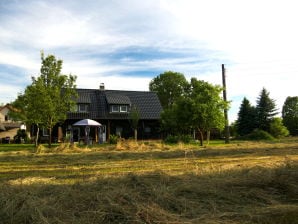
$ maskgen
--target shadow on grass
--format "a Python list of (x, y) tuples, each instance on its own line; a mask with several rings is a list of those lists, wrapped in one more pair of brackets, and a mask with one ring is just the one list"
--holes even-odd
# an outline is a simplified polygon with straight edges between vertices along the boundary
[(16, 152), (20, 151), (35, 152), (36, 149), (34, 145), (32, 144), (0, 144), (0, 152)]
[(212, 174), (198, 175), (190, 171), (179, 175), (171, 175), (158, 170), (144, 174), (136, 174), (132, 173), (118, 176), (98, 176), (94, 175), (73, 184), (33, 183), (17, 183), (7, 181), (0, 186), (0, 215), (2, 223), (219, 223), (232, 223), (293, 224), (298, 222), (298, 164), (285, 164), (279, 167), (272, 169), (256, 167), (250, 169), (232, 170)]

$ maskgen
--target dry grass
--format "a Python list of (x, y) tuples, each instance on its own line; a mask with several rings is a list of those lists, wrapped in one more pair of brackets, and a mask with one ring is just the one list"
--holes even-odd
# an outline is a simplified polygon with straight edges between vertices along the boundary
[(62, 145), (52, 150), (42, 148), (36, 153), (25, 151), (12, 152), (6, 151), (0, 152), (0, 223), (187, 223), (238, 224), (242, 223), (277, 224), (298, 224), (298, 140), (294, 140), (275, 143), (260, 143), (243, 142), (227, 145), (219, 145), (202, 148), (192, 145), (165, 145), (160, 142), (122, 142), (115, 146), (106, 148), (82, 148), (74, 146), (71, 150), (68, 145)]

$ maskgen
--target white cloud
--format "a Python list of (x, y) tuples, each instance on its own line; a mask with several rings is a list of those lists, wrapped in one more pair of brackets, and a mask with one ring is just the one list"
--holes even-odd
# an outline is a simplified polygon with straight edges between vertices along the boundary
[(17, 98), (18, 94), (23, 92), (24, 89), (21, 87), (16, 87), (16, 85), (0, 84), (0, 102), (0, 106), (2, 103), (4, 104), (12, 102)]
[[(15, 66), (24, 70), (19, 78), (28, 80), (28, 76), (38, 74), (40, 66), (40, 50), (44, 50), (46, 54), (53, 54), (64, 61), (63, 72), (78, 75), (77, 86), (83, 88), (98, 88), (99, 83), (104, 82), (107, 88), (114, 89), (123, 89), (148, 90), (148, 84), (152, 77), (131, 77), (140, 71), (157, 71), (172, 70), (184, 73), (188, 79), (193, 76), (217, 84), (221, 84), (221, 63), (226, 64), (227, 74), (228, 96), (234, 100), (231, 110), (234, 118), (242, 97), (247, 96), (253, 104), (260, 91), (264, 87), (270, 91), (272, 98), (276, 99), (280, 109), (286, 96), (297, 95), (296, 87), (298, 67), (295, 61), (298, 50), (298, 33), (295, 29), (298, 18), (296, 11), (296, 1), (286, 0), (259, 1), (255, 0), (247, 1), (229, 0), (225, 1), (217, 0), (204, 1), (200, 0), (153, 0), (149, 1), (127, 0), (104, 1), (92, 0), (86, 2), (69, 0), (63, 1), (29, 1), (10, 2), (0, 6), (0, 64)], [(150, 49), (156, 53), (148, 58), (146, 54), (133, 57), (120, 53), (132, 47), (143, 50)], [(5, 89), (2, 83), (0, 96), (7, 95), (7, 91), (12, 91), (14, 96), (23, 86), (16, 82), (16, 88)], [(7, 98), (0, 98), (0, 102), (6, 102)], [(156, 56), (162, 52), (162, 56)]]

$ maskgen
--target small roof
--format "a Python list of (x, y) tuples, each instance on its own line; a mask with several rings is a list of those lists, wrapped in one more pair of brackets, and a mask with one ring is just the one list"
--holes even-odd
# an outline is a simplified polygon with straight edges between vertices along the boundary
[(102, 126), (101, 124), (94, 120), (88, 119), (84, 119), (82, 120), (81, 120), (73, 124), (73, 126), (99, 126), (97, 127)]

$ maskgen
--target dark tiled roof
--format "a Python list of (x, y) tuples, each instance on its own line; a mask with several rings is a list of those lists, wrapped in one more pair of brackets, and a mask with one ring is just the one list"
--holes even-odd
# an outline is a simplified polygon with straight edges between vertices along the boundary
[(85, 89), (77, 89), (78, 95), (78, 97), (77, 102), (80, 103), (91, 103), (90, 95), (92, 94), (92, 91)]
[(136, 107), (139, 111), (140, 115), (140, 119), (160, 119), (160, 115), (162, 108), (159, 100), (155, 92), (132, 91), (110, 90), (79, 89), (77, 91), (79, 96), (77, 102), (78, 103), (89, 103), (89, 113), (81, 113), (77, 112), (73, 113), (68, 113), (68, 119), (83, 119), (87, 118), (94, 119), (129, 119), (129, 113), (109, 113), (109, 104), (128, 105), (132, 107)]
[(131, 102), (129, 97), (125, 95), (117, 93), (114, 93), (110, 91), (106, 91), (105, 93), (107, 102), (108, 104), (121, 105), (121, 104), (124, 105), (131, 105)]

